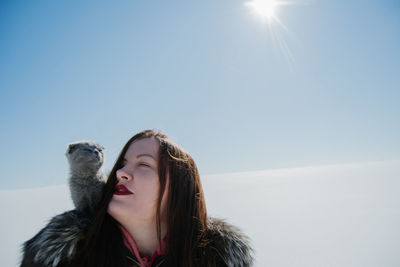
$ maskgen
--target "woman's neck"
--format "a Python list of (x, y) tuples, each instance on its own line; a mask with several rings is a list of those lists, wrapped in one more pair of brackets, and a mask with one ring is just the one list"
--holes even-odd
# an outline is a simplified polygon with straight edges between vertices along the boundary
[[(157, 230), (155, 221), (132, 221), (128, 223), (121, 223), (122, 226), (127, 230), (130, 235), (134, 240), (137, 247), (140, 252), (149, 255), (151, 257), (159, 245), (159, 241), (157, 237)], [(165, 237), (166, 232), (166, 228), (165, 223), (161, 223), (161, 238)]]

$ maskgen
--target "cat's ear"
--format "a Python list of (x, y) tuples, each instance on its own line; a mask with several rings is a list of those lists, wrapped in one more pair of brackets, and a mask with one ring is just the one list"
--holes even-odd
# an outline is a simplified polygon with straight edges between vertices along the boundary
[(76, 143), (72, 143), (68, 145), (67, 152), (68, 153), (70, 154), (71, 153), (77, 148), (77, 144)]

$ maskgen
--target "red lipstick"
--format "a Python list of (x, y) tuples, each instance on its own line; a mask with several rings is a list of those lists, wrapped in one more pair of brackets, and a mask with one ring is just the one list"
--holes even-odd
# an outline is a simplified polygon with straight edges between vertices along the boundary
[(133, 194), (130, 190), (123, 185), (121, 184), (120, 184), (116, 186), (114, 191), (114, 195), (128, 195)]

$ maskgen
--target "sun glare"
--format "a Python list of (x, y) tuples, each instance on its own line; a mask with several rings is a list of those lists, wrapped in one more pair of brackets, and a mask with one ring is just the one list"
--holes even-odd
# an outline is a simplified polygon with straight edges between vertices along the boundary
[(291, 0), (246, 0), (244, 6), (249, 9), (254, 16), (261, 21), (263, 26), (268, 26), (268, 31), (270, 35), (272, 42), (277, 45), (285, 57), (289, 64), (294, 65), (294, 58), (290, 50), (289, 46), (285, 40), (285, 36), (289, 36), (290, 32), (288, 29), (279, 17), (278, 11), (285, 6), (290, 6), (296, 4)]
[(269, 20), (275, 17), (276, 15), (276, 9), (279, 4), (279, 0), (249, 0), (251, 1), (245, 3), (245, 5), (251, 9), (258, 15)]

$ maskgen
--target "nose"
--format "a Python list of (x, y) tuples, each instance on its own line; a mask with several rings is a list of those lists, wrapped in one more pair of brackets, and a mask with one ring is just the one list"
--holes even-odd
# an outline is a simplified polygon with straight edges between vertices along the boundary
[(116, 175), (117, 179), (119, 182), (124, 181), (128, 181), (132, 180), (133, 177), (127, 172), (123, 169), (119, 169), (116, 171)]

